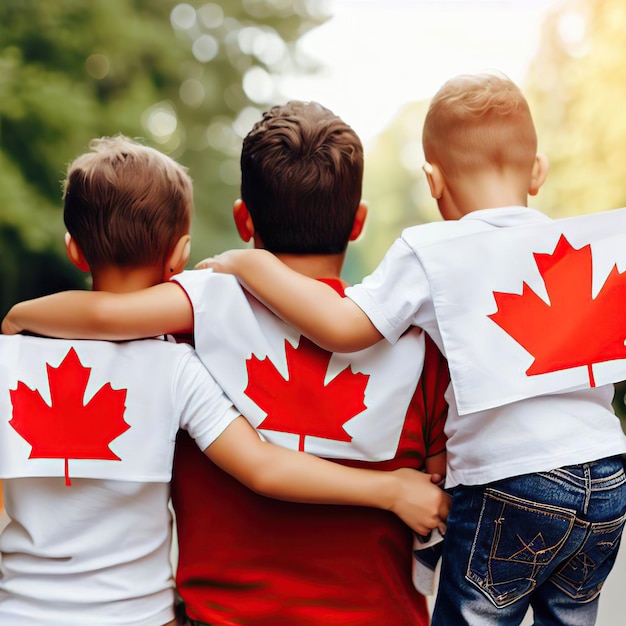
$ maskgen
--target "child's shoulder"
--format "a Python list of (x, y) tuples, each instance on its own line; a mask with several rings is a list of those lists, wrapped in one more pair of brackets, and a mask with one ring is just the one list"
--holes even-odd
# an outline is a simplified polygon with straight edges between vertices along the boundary
[(464, 221), (458, 221), (440, 221), (417, 225), (407, 228), (402, 232), (401, 237), (407, 244), (414, 248), (438, 242), (444, 240), (456, 238), (468, 234), (468, 223)]
[(195, 309), (195, 299), (191, 296), (196, 295), (199, 297), (204, 296), (208, 297), (208, 302), (214, 301), (221, 295), (226, 297), (233, 293), (241, 290), (237, 277), (231, 274), (216, 273), (211, 269), (197, 269), (192, 270), (187, 270), (173, 277), (171, 281), (177, 283), (187, 294), (190, 298)]

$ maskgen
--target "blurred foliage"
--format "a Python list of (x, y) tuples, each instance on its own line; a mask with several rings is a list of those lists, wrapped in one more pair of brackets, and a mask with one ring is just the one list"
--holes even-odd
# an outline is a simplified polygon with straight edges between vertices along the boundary
[[(540, 150), (549, 156), (550, 173), (538, 196), (529, 199), (531, 205), (556, 218), (626, 206), (626, 179), (623, 174), (626, 168), (626, 110), (621, 106), (626, 100), (626, 40), (623, 35), (626, 28), (626, 4), (620, 0), (564, 0), (554, 4), (543, 25), (539, 47), (523, 88), (529, 100), (537, 128)], [(395, 237), (407, 226), (440, 219), (420, 168), (422, 164), (421, 131), (427, 102), (409, 104), (367, 151), (364, 196), (371, 208), (366, 233), (354, 247), (354, 256), (348, 268), (352, 281), (373, 269)]]
[(345, 273), (347, 281), (354, 282), (373, 270), (389, 247), (405, 227), (441, 219), (435, 201), (431, 198), (426, 180), (421, 168), (424, 161), (422, 146), (421, 133), (428, 102), (417, 102), (405, 105), (391, 125), (380, 134), (371, 145), (366, 147), (363, 198), (369, 208), (365, 233), (358, 241), (350, 246)]
[(4, 275), (0, 289), (0, 316), (18, 299), (40, 295), (63, 287), (84, 285), (84, 279), (64, 261), (60, 181), (69, 162), (87, 149), (91, 138), (120, 133), (143, 140), (187, 165), (195, 184), (194, 261), (229, 245), (238, 245), (231, 219), (231, 206), (239, 191), (238, 157), (242, 138), (267, 107), (284, 99), (275, 89), (272, 74), (314, 71), (316, 67), (296, 50), (297, 38), (329, 17), (324, 12), (325, 3), (308, 0), (230, 0), (221, 4), (199, 1), (180, 3), (170, 0), (3, 0), (0, 4), (0, 252)]
[(621, 0), (570, 0), (557, 4), (544, 23), (540, 47), (534, 63), (530, 69), (525, 90), (529, 97), (538, 131), (540, 150), (549, 156), (550, 166), (548, 179), (536, 199), (536, 206), (556, 217), (606, 210), (626, 205), (626, 179), (623, 174), (626, 164), (626, 111), (623, 106), (626, 96), (626, 82), (622, 79), (626, 73), (626, 4)]

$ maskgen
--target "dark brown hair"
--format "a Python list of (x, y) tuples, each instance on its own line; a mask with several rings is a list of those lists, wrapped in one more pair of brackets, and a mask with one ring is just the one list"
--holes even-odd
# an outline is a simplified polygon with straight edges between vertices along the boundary
[(244, 139), (241, 157), (241, 195), (253, 220), (256, 232), (261, 239), (265, 248), (274, 253), (315, 254), (331, 254), (343, 252), (347, 246), (356, 211), (361, 200), (363, 169), (363, 148), (360, 140), (352, 128), (329, 110), (317, 103), (293, 101), (269, 110)]
[(138, 267), (163, 262), (179, 238), (188, 232), (193, 208), (192, 183), (184, 167), (160, 152), (119, 135), (92, 140), (89, 152), (80, 156), (70, 164), (63, 187), (64, 219), (67, 230), (79, 245), (91, 270), (107, 266)]

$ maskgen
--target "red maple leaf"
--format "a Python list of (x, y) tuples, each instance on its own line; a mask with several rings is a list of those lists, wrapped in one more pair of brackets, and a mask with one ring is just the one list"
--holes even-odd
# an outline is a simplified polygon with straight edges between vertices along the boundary
[(493, 292), (498, 310), (489, 317), (536, 358), (525, 374), (534, 375), (583, 366), (587, 367), (591, 387), (595, 386), (592, 364), (626, 358), (626, 332), (623, 320), (623, 306), (626, 296), (626, 275), (613, 266), (596, 298), (592, 298), (592, 257), (590, 244), (575, 250), (562, 234), (552, 254), (534, 253), (534, 258), (547, 290), (550, 302), (546, 303), (524, 282), (521, 294)]
[(288, 379), (283, 378), (268, 357), (262, 360), (253, 355), (246, 363), (249, 382), (244, 393), (268, 415), (257, 428), (299, 434), (299, 450), (304, 450), (304, 437), (311, 436), (348, 442), (353, 438), (342, 428), (346, 422), (366, 409), (363, 399), (370, 375), (352, 372), (351, 368), (347, 367), (325, 385), (325, 379), (331, 354), (317, 346), (305, 337), (301, 337), (296, 349), (285, 339), (285, 351), (288, 370)]
[(39, 392), (18, 381), (16, 390), (9, 390), (13, 407), (12, 418), (8, 423), (33, 447), (28, 458), (65, 458), (65, 469), (66, 485), (70, 485), (68, 469), (68, 458), (87, 459), (120, 460), (110, 449), (108, 444), (131, 427), (123, 419), (127, 389), (114, 390), (109, 383), (101, 387), (87, 404), (83, 403), (91, 368), (83, 367), (75, 351), (72, 347), (57, 369), (46, 363), (50, 391), (51, 405), (46, 404)]

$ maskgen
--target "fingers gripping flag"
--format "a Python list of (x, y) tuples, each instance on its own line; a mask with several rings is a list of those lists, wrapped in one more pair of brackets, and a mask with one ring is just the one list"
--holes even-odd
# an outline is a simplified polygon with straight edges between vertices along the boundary
[(613, 211), (528, 225), (498, 229), (416, 247), (417, 255), (428, 277), (437, 319), (450, 369), (458, 411), (462, 415), (543, 394), (570, 391), (626, 380), (626, 318), (623, 313), (626, 302), (626, 208)]

